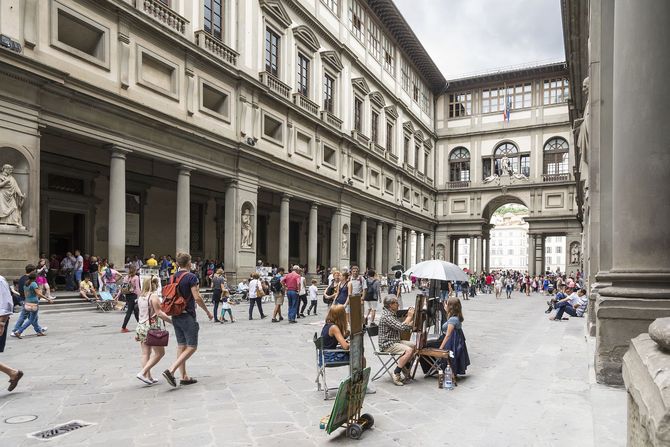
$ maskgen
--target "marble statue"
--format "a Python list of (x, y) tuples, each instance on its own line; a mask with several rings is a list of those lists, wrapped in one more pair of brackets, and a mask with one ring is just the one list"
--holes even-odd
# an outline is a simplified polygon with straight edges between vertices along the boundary
[(401, 258), (401, 239), (399, 236), (396, 241), (396, 260), (399, 262)]
[(511, 175), (512, 173), (511, 166), (509, 158), (505, 155), (504, 155), (501, 160), (501, 167), (502, 175)]
[(583, 113), (583, 116), (579, 124), (577, 141), (577, 145), (581, 151), (583, 161), (588, 164), (588, 155), (590, 132), (590, 77), (585, 77), (582, 88), (585, 96), (587, 98)]
[(573, 265), (579, 264), (580, 260), (580, 248), (579, 243), (575, 242), (571, 244), (570, 251), (570, 264), (575, 264)]
[(346, 258), (348, 254), (348, 246), (349, 248), (348, 241), (348, 227), (345, 225), (342, 230), (342, 241), (341, 245), (342, 257)]
[(241, 248), (252, 248), (253, 242), (253, 230), (251, 220), (251, 214), (249, 208), (244, 208), (241, 218)]
[(436, 258), (439, 260), (444, 260), (444, 248), (442, 245), (438, 245), (436, 249)]
[(0, 225), (9, 225), (23, 227), (21, 210), (23, 206), (25, 197), (20, 188), (16, 180), (13, 176), (13, 166), (9, 164), (4, 164), (0, 176)]

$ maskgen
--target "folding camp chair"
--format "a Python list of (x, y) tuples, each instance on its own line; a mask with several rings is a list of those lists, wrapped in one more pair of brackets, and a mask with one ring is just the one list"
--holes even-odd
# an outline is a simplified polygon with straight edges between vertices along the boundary
[(111, 293), (107, 291), (100, 291), (99, 294), (99, 299), (95, 301), (96, 306), (98, 310), (105, 312), (113, 310), (114, 306), (114, 301), (113, 297)]
[[(317, 376), (315, 381), (317, 385), (317, 390), (319, 391), (324, 390), (324, 400), (328, 400), (329, 396), (328, 393), (332, 390), (337, 390), (340, 386), (330, 388), (327, 386), (326, 377), (326, 369), (336, 367), (349, 366), (349, 360), (343, 361), (326, 361), (324, 357), (326, 353), (349, 353), (349, 350), (337, 349), (323, 349), (323, 338), (314, 333), (314, 342), (316, 349), (316, 356)], [(323, 385), (322, 387), (321, 380), (323, 380)]]
[(378, 336), (379, 328), (378, 326), (368, 326), (366, 330), (373, 348), (373, 353), (379, 360), (382, 365), (371, 379), (371, 382), (377, 380), (383, 376), (385, 371), (389, 376), (393, 381), (392, 369), (398, 366), (397, 362), (400, 355), (379, 351), (374, 341), (373, 336)]
[(422, 358), (428, 362), (430, 366), (429, 371), (425, 373), (425, 377), (428, 377), (438, 373), (439, 370), (443, 369), (440, 363), (445, 359), (449, 362), (449, 355), (450, 351), (442, 350), (435, 348), (422, 348), (417, 351), (417, 355), (412, 374), (412, 378), (413, 380), (421, 358)]

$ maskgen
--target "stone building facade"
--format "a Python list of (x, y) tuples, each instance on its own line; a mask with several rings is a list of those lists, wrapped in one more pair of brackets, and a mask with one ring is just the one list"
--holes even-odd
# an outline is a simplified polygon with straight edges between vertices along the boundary
[[(7, 43), (0, 48), (0, 141), (0, 163), (11, 163), (26, 200), (22, 207), (23, 227), (0, 227), (3, 243), (0, 270), (10, 275), (41, 253), (61, 252), (78, 248), (122, 264), (126, 255), (168, 254), (186, 250), (197, 256), (222, 259), (231, 275), (248, 275), (258, 259), (284, 266), (306, 260), (312, 273), (318, 264), (337, 267), (356, 263), (386, 270), (391, 265), (409, 261), (410, 247), (422, 254), (424, 244), (432, 248), (435, 190), (434, 102), (446, 82), (391, 2), (259, 0), (240, 2), (225, 0), (11, 0), (1, 2), (0, 31)], [(403, 144), (413, 148), (404, 155)]]
[[(670, 3), (603, 0), (578, 1), (564, 0), (562, 4), (565, 46), (571, 84), (570, 116), (574, 131), (573, 140), (577, 149), (575, 161), (581, 176), (577, 179), (580, 214), (584, 227), (585, 269), (590, 291), (589, 321), (591, 332), (596, 338), (595, 365), (597, 380), (610, 384), (622, 384), (622, 358), (632, 339), (645, 332), (654, 319), (670, 316), (670, 232), (666, 223), (670, 218), (670, 189), (666, 186), (670, 160), (668, 145), (670, 134), (665, 109), (670, 97), (670, 90), (665, 75), (670, 67), (667, 49), (670, 44), (670, 33), (666, 25), (670, 17)], [(644, 354), (661, 356), (655, 347)], [(670, 357), (666, 357), (665, 366), (670, 365)]]
[[(41, 253), (58, 253), (78, 248), (122, 264), (126, 256), (191, 252), (194, 256), (222, 259), (231, 279), (251, 273), (258, 259), (283, 266), (306, 262), (311, 273), (318, 265), (342, 267), (356, 263), (384, 272), (397, 263), (406, 265), (433, 257), (455, 259), (452, 249), (459, 236), (480, 242), (474, 267), (484, 268), (483, 243), (488, 237), (490, 215), (499, 204), (522, 203), (530, 209), (530, 271), (542, 271), (543, 237), (564, 234), (571, 243), (579, 240), (574, 205), (573, 153), (567, 116), (564, 63), (506, 71), (447, 82), (391, 0), (99, 0), (2, 0), (0, 10), (0, 165), (12, 165), (12, 184), (21, 192), (7, 202), (23, 218), (21, 223), (0, 224), (0, 270), (11, 278)], [(459, 146), (471, 155), (472, 181), (450, 180), (451, 157)], [(510, 87), (511, 117), (503, 121), (500, 107)], [(552, 172), (544, 172), (545, 148), (552, 148)], [(466, 115), (454, 94), (470, 93)], [(496, 151), (505, 146), (508, 156), (504, 171)], [(488, 162), (489, 182), (483, 174)]]

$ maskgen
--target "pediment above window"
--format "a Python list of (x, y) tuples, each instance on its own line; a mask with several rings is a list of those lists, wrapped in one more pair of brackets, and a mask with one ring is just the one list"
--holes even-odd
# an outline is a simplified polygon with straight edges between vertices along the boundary
[(384, 107), (385, 106), (385, 102), (383, 96), (380, 92), (376, 91), (371, 93), (370, 94), (370, 99), (372, 103), (380, 107)]
[(360, 77), (352, 79), (352, 86), (356, 89), (357, 89), (365, 95), (369, 94), (370, 93), (370, 89), (367, 83), (364, 78)]
[(314, 33), (310, 28), (305, 25), (301, 25), (294, 28), (293, 32), (296, 39), (305, 45), (311, 50), (315, 53), (320, 48), (320, 44), (318, 39)]
[(424, 135), (421, 130), (417, 130), (415, 133), (415, 138), (420, 141), (423, 141), (424, 139)]
[(339, 56), (336, 51), (331, 50), (327, 50), (329, 51), (324, 51), (320, 53), (322, 60), (332, 68), (336, 70), (337, 72), (341, 72), (343, 68), (343, 65)]
[(385, 107), (385, 110), (386, 116), (395, 119), (397, 119), (399, 115), (398, 114), (397, 109), (395, 105), (393, 105)]
[(291, 25), (292, 21), (287, 12), (279, 0), (260, 0), (260, 6), (265, 13), (281, 25), (282, 27), (287, 28)]
[(407, 132), (413, 135), (415, 133), (415, 129), (411, 121), (407, 121), (403, 123), (403, 129)]

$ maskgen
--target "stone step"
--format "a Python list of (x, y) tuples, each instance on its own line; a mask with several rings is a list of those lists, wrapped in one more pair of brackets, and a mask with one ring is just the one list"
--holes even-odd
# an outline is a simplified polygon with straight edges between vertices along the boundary
[(56, 314), (62, 313), (85, 312), (89, 312), (97, 310), (96, 305), (87, 305), (86, 303), (82, 303), (82, 306), (78, 307), (59, 307), (43, 308), (45, 307), (40, 308), (40, 314)]

